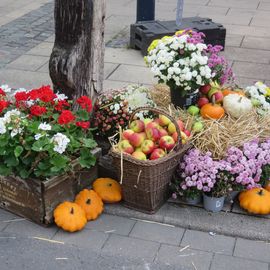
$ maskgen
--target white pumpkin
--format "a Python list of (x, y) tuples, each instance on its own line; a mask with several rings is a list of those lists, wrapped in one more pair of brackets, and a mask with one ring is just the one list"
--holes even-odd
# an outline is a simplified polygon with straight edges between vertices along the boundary
[(242, 96), (237, 95), (239, 94), (230, 94), (223, 98), (223, 106), (227, 114), (228, 114), (235, 118), (239, 118), (243, 115), (249, 113), (252, 109), (252, 103), (249, 98)]

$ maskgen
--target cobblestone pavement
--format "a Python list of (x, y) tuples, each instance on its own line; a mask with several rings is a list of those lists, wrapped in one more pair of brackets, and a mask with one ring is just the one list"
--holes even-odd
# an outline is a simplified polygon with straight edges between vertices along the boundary
[(208, 233), (194, 230), (185, 229), (162, 223), (148, 222), (138, 219), (121, 217), (107, 214), (103, 214), (95, 221), (89, 222), (84, 230), (71, 234), (63, 231), (54, 226), (47, 228), (42, 227), (4, 211), (0, 209), (0, 248), (1, 270), (62, 269), (80, 269), (99, 270), (103, 269), (120, 270), (200, 270), (269, 270), (270, 257), (269, 259), (270, 247), (269, 243), (225, 236), (209, 232)]

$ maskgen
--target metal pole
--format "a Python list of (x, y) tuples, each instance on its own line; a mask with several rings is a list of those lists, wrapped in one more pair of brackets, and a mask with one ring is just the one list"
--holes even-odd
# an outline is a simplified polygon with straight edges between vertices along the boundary
[(136, 21), (148, 21), (155, 20), (155, 0), (137, 0), (137, 17)]
[(179, 28), (181, 26), (183, 14), (183, 4), (184, 0), (178, 0), (177, 4), (176, 19), (176, 24)]

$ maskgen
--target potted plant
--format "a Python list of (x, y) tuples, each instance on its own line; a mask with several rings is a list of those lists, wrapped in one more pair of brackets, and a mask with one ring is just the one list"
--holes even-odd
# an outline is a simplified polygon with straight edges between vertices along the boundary
[[(94, 151), (97, 144), (93, 138), (89, 120), (92, 109), (92, 101), (87, 96), (83, 96), (74, 101), (68, 100), (64, 94), (54, 93), (48, 85), (28, 91), (21, 89), (9, 93), (4, 90), (9, 88), (0, 89), (0, 167), (1, 205), (14, 212), (43, 223), (45, 219), (48, 223), (52, 220), (51, 209), (63, 199), (71, 199), (79, 185), (89, 185), (89, 181), (83, 182), (82, 176), (79, 172), (93, 168), (95, 164), (98, 153)], [(86, 176), (90, 179), (96, 176), (96, 170)], [(73, 111), (72, 106), (77, 106), (79, 110)]]
[(148, 50), (148, 54), (145, 58), (146, 63), (150, 67), (154, 75), (159, 81), (159, 83), (165, 83), (170, 87), (172, 103), (182, 108), (186, 108), (191, 105), (196, 103), (198, 96), (200, 86), (208, 85), (213, 75), (211, 70), (208, 65), (207, 46), (203, 40), (204, 34), (199, 32), (195, 32), (191, 30), (186, 30), (184, 31), (176, 32), (174, 36), (166, 36), (159, 40), (154, 40)]

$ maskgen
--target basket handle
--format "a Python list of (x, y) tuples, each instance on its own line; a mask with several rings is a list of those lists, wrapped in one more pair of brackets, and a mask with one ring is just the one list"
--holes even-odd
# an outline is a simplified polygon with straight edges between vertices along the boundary
[(178, 138), (176, 144), (176, 150), (177, 150), (182, 146), (181, 133), (180, 129), (175, 119), (169, 114), (164, 110), (159, 108), (149, 107), (138, 107), (132, 112), (130, 117), (129, 124), (131, 123), (134, 118), (135, 114), (142, 111), (150, 111), (155, 113), (164, 115), (165, 116), (171, 120), (175, 126), (178, 134)]

